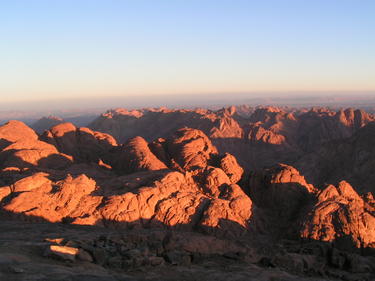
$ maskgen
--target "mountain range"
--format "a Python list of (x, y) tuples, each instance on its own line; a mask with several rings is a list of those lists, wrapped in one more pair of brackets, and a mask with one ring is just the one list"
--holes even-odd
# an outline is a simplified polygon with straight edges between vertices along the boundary
[[(83, 127), (56, 117), (42, 118), (30, 127), (20, 121), (12, 120), (0, 126), (0, 213), (4, 229), (9, 233), (20, 228), (35, 229), (35, 234), (29, 244), (22, 244), (19, 234), (14, 233), (14, 248), (5, 243), (9, 237), (0, 235), (0, 246), (5, 254), (0, 254), (0, 276), (12, 280), (18, 276), (34, 276), (34, 280), (168, 280), (275, 280), (375, 280), (375, 230), (374, 169), (375, 115), (359, 109), (334, 110), (327, 108), (254, 107), (243, 105), (217, 109), (182, 109), (152, 108), (136, 110), (110, 109)], [(38, 277), (36, 269), (51, 266), (53, 275)], [(78, 267), (87, 277), (79, 277)], [(7, 264), (7, 269), (3, 271), (2, 264)]]

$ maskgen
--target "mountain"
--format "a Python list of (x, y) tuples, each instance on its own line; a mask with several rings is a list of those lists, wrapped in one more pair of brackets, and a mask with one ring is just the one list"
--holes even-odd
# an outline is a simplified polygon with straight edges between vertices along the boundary
[[(36, 269), (47, 265), (63, 280), (78, 278), (75, 270), (82, 269), (89, 278), (109, 280), (109, 275), (119, 280), (147, 276), (137, 271), (147, 268), (156, 279), (165, 276), (171, 280), (177, 278), (173, 265), (189, 272), (189, 278), (199, 278), (209, 265), (212, 274), (231, 280), (234, 276), (222, 270), (224, 265), (250, 280), (262, 275), (262, 280), (323, 280), (333, 278), (344, 280), (370, 280), (374, 277), (375, 219), (375, 204), (371, 182), (373, 173), (372, 154), (373, 116), (358, 110), (331, 111), (327, 109), (289, 110), (274, 107), (242, 108), (240, 115), (235, 107), (213, 111), (204, 109), (190, 110), (149, 109), (132, 111), (116, 110), (102, 115), (87, 128), (63, 122), (39, 134), (20, 121), (12, 121), (0, 126), (0, 214), (2, 227), (11, 233), (15, 222), (27, 229), (33, 229), (30, 242), (22, 246), (22, 233), (0, 234), (0, 241), (12, 241), (18, 247), (1, 246), (8, 255), (0, 254), (0, 265), (3, 260), (12, 265), (8, 271), (0, 269), (1, 274), (10, 281), (14, 273), (38, 277)], [(40, 242), (41, 229), (49, 235), (44, 242)], [(70, 270), (60, 261), (69, 261)], [(52, 232), (56, 224), (60, 229)]]
[(373, 175), (374, 159), (374, 149), (373, 145), (375, 138), (375, 123), (371, 122), (357, 130), (352, 136), (325, 143), (314, 151), (306, 154), (296, 162), (296, 166), (300, 168), (311, 182), (318, 185), (325, 183), (338, 184), (341, 180), (345, 180), (356, 186), (357, 191), (363, 193), (370, 192), (375, 193), (375, 188), (373, 184), (375, 179)]
[(272, 166), (280, 162), (294, 165), (298, 159), (307, 153), (314, 151), (327, 142), (350, 137), (359, 129), (375, 120), (373, 115), (360, 110), (349, 109), (334, 111), (327, 108), (294, 109), (271, 107), (261, 107), (253, 108), (244, 106), (232, 107), (217, 110), (199, 109), (189, 110), (181, 109), (175, 110), (163, 108), (157, 109), (127, 110), (123, 109), (111, 110), (101, 115), (88, 126), (92, 129), (110, 134), (119, 142), (123, 142), (128, 139), (139, 135), (149, 141), (159, 138), (168, 138), (177, 130), (184, 127), (193, 128), (201, 130), (209, 137), (221, 153), (229, 152), (237, 158), (241, 165), (248, 169), (261, 169)]
[(64, 123), (64, 120), (58, 117), (53, 116), (49, 116), (47, 117), (43, 117), (30, 126), (32, 127), (31, 128), (35, 130), (36, 132), (40, 134), (49, 129), (59, 124)]
[(72, 115), (68, 115), (64, 118), (61, 118), (56, 116), (50, 115), (46, 117), (43, 117), (39, 119), (35, 122), (30, 125), (31, 128), (35, 130), (38, 134), (42, 134), (45, 131), (50, 129), (55, 126), (59, 124), (68, 122), (74, 124), (75, 126), (84, 127), (86, 126), (95, 119), (97, 118), (97, 115), (91, 113), (85, 114), (81, 113), (81, 115), (78, 114), (77, 116)]

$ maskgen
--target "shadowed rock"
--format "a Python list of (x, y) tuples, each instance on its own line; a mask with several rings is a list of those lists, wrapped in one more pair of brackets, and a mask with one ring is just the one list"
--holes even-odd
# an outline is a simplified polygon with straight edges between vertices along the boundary
[(136, 137), (126, 142), (123, 146), (119, 148), (117, 152), (116, 159), (112, 166), (122, 173), (131, 173), (143, 171), (149, 171), (156, 170), (167, 169), (167, 166), (162, 162), (153, 154), (149, 148), (148, 143), (141, 137)]
[(41, 134), (45, 131), (59, 124), (64, 123), (64, 120), (58, 117), (53, 116), (49, 116), (47, 117), (43, 117), (33, 124), (31, 126), (37, 133)]

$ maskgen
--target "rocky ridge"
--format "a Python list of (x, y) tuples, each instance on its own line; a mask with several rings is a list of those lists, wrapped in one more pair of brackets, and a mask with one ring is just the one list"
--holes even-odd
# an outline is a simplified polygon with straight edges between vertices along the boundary
[(145, 109), (128, 111), (124, 109), (111, 110), (101, 115), (89, 125), (91, 129), (111, 134), (117, 141), (122, 142), (132, 137), (141, 136), (149, 142), (158, 138), (168, 138), (177, 130), (183, 127), (194, 128), (203, 131), (211, 140), (221, 153), (229, 152), (236, 157), (243, 167), (251, 169), (260, 169), (280, 163), (294, 165), (296, 161), (307, 153), (317, 150), (320, 146), (333, 141), (349, 138), (361, 128), (374, 121), (374, 116), (362, 110), (348, 109), (335, 111), (325, 108), (300, 109), (280, 108), (270, 106), (251, 108), (244, 106), (233, 106), (219, 110), (198, 109), (190, 110), (183, 109), (175, 110), (163, 108), (157, 109)]

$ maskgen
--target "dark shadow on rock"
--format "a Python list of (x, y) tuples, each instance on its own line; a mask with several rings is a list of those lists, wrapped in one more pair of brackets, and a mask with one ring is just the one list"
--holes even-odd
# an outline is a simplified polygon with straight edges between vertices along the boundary
[[(92, 178), (96, 181), (98, 186), (100, 186), (100, 189), (95, 191), (92, 195), (112, 196), (124, 194), (128, 192), (131, 192), (135, 194), (139, 194), (139, 187), (150, 186), (152, 183), (161, 179), (172, 170), (162, 169), (164, 170), (149, 171), (139, 172), (121, 176), (114, 179), (112, 182), (108, 182), (108, 179), (101, 179), (94, 176)], [(117, 186), (116, 188), (113, 186)]]
[[(117, 230), (125, 233), (129, 230), (140, 229), (160, 229), (179, 232), (195, 232), (219, 238), (230, 239), (234, 238), (231, 234), (216, 228), (205, 226), (197, 226), (197, 219), (193, 218), (196, 215), (202, 215), (200, 214), (193, 214), (191, 224), (183, 224), (167, 225), (160, 221), (154, 218), (150, 219), (141, 219), (133, 221), (119, 221), (104, 219), (99, 219), (92, 225), (82, 225), (73, 223), (75, 219), (66, 215), (60, 222), (53, 223), (40, 216), (29, 215), (24, 213), (16, 213), (2, 209), (0, 203), (0, 219), (5, 220), (17, 220), (25, 222), (41, 222), (49, 224), (65, 225), (68, 224), (74, 227), (79, 228), (102, 227)], [(234, 232), (246, 232), (246, 229), (238, 223), (224, 219), (220, 219), (220, 224), (230, 226)], [(9, 196), (6, 200), (7, 201), (11, 200), (11, 198), (17, 196), (17, 193)], [(202, 206), (206, 203), (202, 202)]]
[(73, 164), (72, 160), (71, 160), (65, 156), (60, 154), (52, 154), (47, 157), (41, 158), (36, 166), (39, 168), (45, 168), (61, 170), (66, 168)]
[(264, 168), (271, 167), (279, 163), (293, 164), (301, 155), (301, 151), (294, 147), (287, 145), (281, 145), (266, 143), (259, 141), (250, 140), (242, 138), (211, 138), (212, 143), (217, 147), (219, 153), (229, 153), (235, 156), (238, 162), (245, 170), (250, 171), (259, 170)]
[(11, 144), (13, 143), (5, 139), (1, 138), (0, 139), (0, 151), (2, 150)]
[[(326, 274), (336, 273), (345, 274), (363, 274), (359, 276), (373, 276), (375, 269), (373, 262), (374, 249), (339, 249), (335, 243), (299, 239), (272, 241), (263, 237), (260, 244), (253, 237), (247, 236), (240, 239), (234, 239), (222, 233), (217, 234), (216, 229), (197, 230), (193, 231), (181, 225), (169, 226), (161, 224), (154, 224), (147, 220), (143, 220), (125, 223), (113, 221), (98, 221), (96, 225), (71, 225), (68, 216), (63, 223), (50, 223), (38, 217), (16, 214), (2, 210), (0, 216), (2, 222), (10, 219), (35, 224), (44, 231), (40, 239), (48, 238), (49, 244), (55, 244), (82, 249), (89, 253), (93, 258), (93, 262), (109, 268), (116, 268), (115, 258), (120, 257), (120, 261), (127, 262), (125, 267), (120, 266), (118, 270), (143, 267), (148, 264), (134, 262), (137, 258), (146, 255), (163, 258), (167, 265), (183, 265), (188, 266), (192, 264), (200, 265), (206, 261), (222, 261), (224, 266), (230, 263), (234, 263), (238, 266), (254, 263), (259, 266), (267, 268), (272, 267), (300, 276), (327, 278)], [(229, 222), (233, 227), (237, 227), (234, 222)], [(57, 237), (62, 242), (53, 242)], [(108, 231), (98, 225), (105, 226)]]
[(260, 208), (259, 213), (260, 218), (258, 219), (265, 221), (267, 228), (271, 229), (275, 236), (280, 238), (293, 237), (298, 236), (301, 223), (309, 211), (311, 211), (317, 199), (314, 194), (308, 192), (306, 187), (297, 182), (281, 183), (272, 183), (270, 175), (261, 173), (251, 173), (248, 185), (249, 187), (245, 190), (255, 205)]

